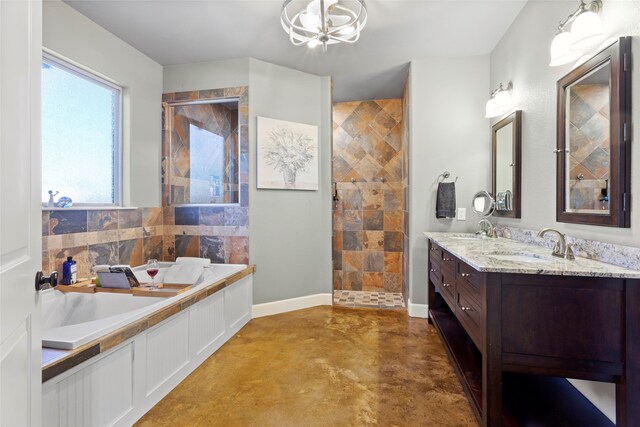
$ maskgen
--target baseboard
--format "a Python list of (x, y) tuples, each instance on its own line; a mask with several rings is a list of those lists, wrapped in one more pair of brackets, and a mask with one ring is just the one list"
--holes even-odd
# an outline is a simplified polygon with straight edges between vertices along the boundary
[(410, 299), (409, 299), (407, 304), (408, 306), (408, 315), (411, 317), (423, 318), (427, 318), (428, 316), (428, 305), (426, 304), (418, 304), (412, 303)]
[(317, 294), (284, 300), (260, 304), (253, 305), (252, 310), (252, 317), (255, 318), (293, 311), (323, 305), (332, 305), (332, 293), (320, 293), (322, 294)]

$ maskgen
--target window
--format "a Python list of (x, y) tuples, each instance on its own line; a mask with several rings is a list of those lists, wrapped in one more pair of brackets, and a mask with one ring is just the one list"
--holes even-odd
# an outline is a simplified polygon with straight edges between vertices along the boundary
[(46, 54), (42, 63), (42, 199), (45, 204), (49, 199), (48, 191), (59, 192), (56, 197), (67, 196), (73, 200), (74, 205), (120, 205), (121, 93), (121, 88), (98, 77)]

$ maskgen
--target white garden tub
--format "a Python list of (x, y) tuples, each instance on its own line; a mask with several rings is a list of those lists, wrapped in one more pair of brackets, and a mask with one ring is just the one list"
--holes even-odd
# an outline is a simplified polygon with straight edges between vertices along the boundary
[[(171, 298), (157, 297), (142, 297), (125, 294), (107, 293), (66, 293), (52, 289), (42, 292), (42, 343), (43, 347), (71, 350), (135, 321), (179, 299), (185, 298), (197, 291), (199, 287), (206, 286), (243, 270), (248, 266), (237, 264), (214, 264), (204, 269), (204, 273), (193, 289)], [(150, 278), (146, 275), (145, 267), (141, 266), (133, 269), (140, 282), (151, 282)], [(161, 267), (155, 282), (161, 282), (166, 270), (174, 263), (161, 263)]]

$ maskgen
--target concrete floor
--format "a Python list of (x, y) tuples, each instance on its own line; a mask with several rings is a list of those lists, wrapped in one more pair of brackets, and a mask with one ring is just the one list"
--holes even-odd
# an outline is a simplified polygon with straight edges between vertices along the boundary
[(473, 426), (477, 424), (436, 331), (423, 319), (411, 319), (404, 311), (339, 308), (325, 306), (254, 319), (145, 415), (136, 425), (141, 426), (463, 426)]

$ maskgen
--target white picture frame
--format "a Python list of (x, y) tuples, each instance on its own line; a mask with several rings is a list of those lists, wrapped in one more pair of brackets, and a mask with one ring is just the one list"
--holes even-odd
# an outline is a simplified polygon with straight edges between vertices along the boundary
[(319, 172), (318, 126), (264, 117), (257, 117), (257, 189), (307, 190), (314, 191), (318, 190)]

